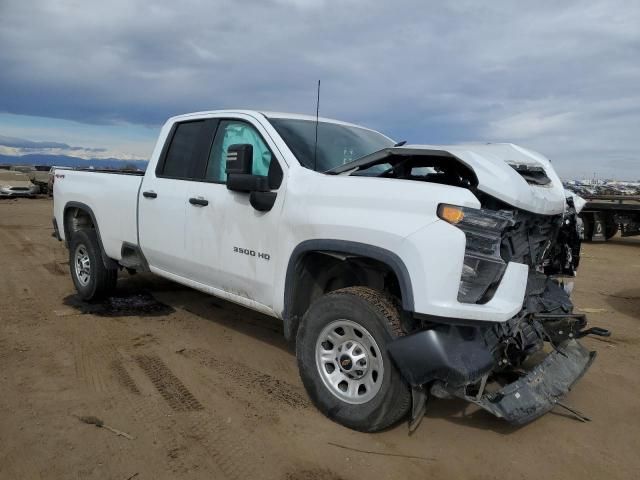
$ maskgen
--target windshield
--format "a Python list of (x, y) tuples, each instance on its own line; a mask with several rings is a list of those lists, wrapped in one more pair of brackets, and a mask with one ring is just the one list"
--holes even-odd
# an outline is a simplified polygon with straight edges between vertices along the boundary
[[(377, 132), (358, 127), (326, 122), (318, 122), (318, 134), (316, 171), (324, 172), (380, 150), (394, 145), (394, 141)], [(302, 165), (314, 170), (314, 158), (316, 122), (311, 120), (306, 120), (279, 118), (270, 118), (269, 120)]]

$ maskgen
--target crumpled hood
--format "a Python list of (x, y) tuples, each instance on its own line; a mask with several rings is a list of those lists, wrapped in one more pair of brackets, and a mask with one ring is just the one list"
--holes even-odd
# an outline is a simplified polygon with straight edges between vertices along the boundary
[[(565, 209), (565, 191), (561, 181), (550, 162), (547, 158), (538, 153), (513, 144), (503, 143), (494, 143), (490, 144), (432, 145), (407, 145), (400, 148), (446, 151), (460, 160), (474, 171), (478, 180), (478, 189), (483, 192), (518, 208), (539, 214), (553, 215), (563, 213)], [(542, 167), (550, 182), (545, 185), (531, 184), (510, 165), (516, 165), (528, 167)]]

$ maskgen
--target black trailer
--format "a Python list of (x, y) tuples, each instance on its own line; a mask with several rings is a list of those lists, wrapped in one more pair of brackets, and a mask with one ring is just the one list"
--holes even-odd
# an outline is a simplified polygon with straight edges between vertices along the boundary
[(583, 197), (587, 202), (580, 215), (584, 225), (584, 239), (588, 241), (607, 241), (620, 231), (622, 237), (640, 235), (640, 196), (612, 195), (594, 195)]

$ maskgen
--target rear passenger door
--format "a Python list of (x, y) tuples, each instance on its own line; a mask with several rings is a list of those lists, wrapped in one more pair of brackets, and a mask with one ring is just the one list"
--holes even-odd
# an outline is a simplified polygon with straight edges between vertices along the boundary
[(168, 273), (188, 278), (192, 267), (186, 247), (186, 214), (189, 207), (189, 185), (197, 175), (197, 168), (201, 163), (201, 158), (208, 153), (208, 137), (207, 132), (211, 127), (211, 123), (205, 119), (175, 123), (168, 136), (155, 170), (146, 172), (142, 183), (139, 204), (139, 240), (141, 248), (150, 266)]

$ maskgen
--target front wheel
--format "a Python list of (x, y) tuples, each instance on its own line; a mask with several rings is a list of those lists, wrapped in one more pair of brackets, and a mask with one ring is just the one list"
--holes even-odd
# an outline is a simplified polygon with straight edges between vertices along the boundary
[(73, 233), (70, 243), (69, 254), (69, 263), (71, 276), (79, 295), (85, 300), (96, 300), (104, 297), (114, 289), (117, 281), (117, 269), (108, 268), (104, 265), (101, 248), (94, 230), (81, 230)]
[(352, 429), (368, 432), (378, 431), (393, 425), (406, 416), (411, 404), (410, 390), (388, 355), (386, 346), (400, 331), (398, 310), (384, 293), (366, 287), (348, 287), (325, 295), (313, 303), (303, 318), (296, 339), (296, 351), (301, 378), (310, 397), (319, 410), (333, 420)]

